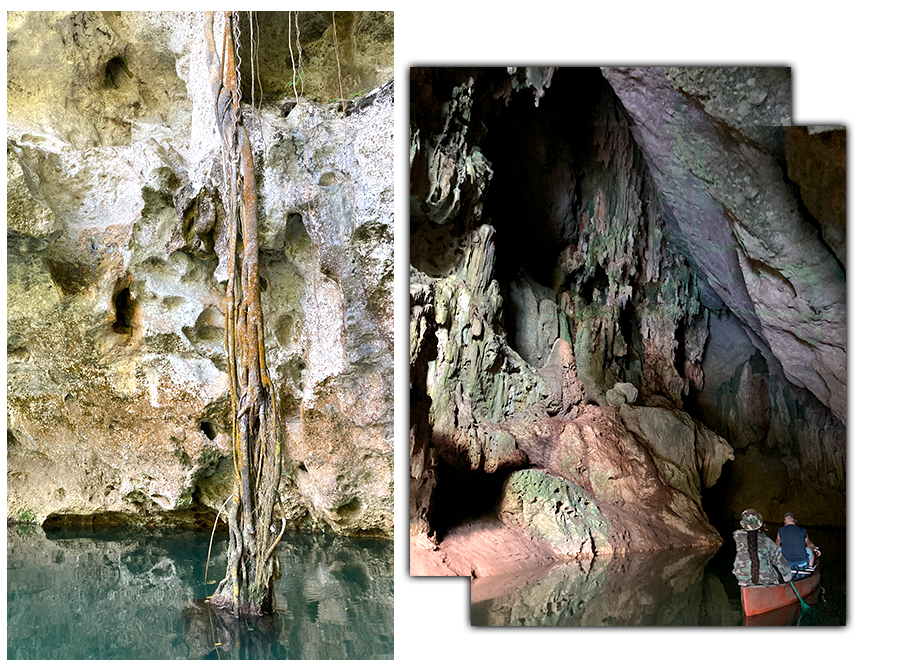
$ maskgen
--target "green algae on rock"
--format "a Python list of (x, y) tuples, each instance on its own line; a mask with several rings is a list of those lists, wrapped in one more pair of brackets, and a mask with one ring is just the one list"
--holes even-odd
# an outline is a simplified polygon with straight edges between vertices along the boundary
[(608, 540), (609, 524), (588, 493), (574, 484), (534, 469), (513, 472), (505, 481), (498, 510), (499, 516), (504, 523), (518, 527), (534, 538), (548, 543), (563, 558), (592, 557), (596, 554), (608, 551)]

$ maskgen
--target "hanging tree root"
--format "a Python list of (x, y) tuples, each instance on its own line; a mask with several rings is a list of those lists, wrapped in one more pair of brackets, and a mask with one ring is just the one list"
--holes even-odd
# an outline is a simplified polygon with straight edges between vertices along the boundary
[(237, 21), (226, 11), (220, 88), (217, 106), (217, 118), (222, 139), (224, 194), (229, 243), (229, 278), (227, 287), (226, 346), (231, 393), (233, 454), (237, 489), (227, 508), (229, 539), (227, 572), (211, 599), (212, 603), (239, 616), (257, 616), (274, 610), (274, 581), (280, 574), (275, 549), (284, 531), (285, 521), (278, 532), (274, 514), (281, 474), (281, 429), (278, 419), (275, 390), (266, 368), (262, 309), (260, 297), (256, 183), (252, 147), (241, 119), (239, 74), (236, 41)]

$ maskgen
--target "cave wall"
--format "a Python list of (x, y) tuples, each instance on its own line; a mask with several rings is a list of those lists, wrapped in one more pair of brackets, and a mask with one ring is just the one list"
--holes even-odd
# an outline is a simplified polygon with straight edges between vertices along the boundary
[[(635, 136), (661, 194), (667, 220), (682, 252), (707, 279), (716, 296), (773, 357), (773, 362), (793, 385), (810, 390), (841, 422), (846, 420), (846, 282), (843, 268), (828, 244), (823, 242), (815, 219), (797, 196), (787, 174), (784, 141), (764, 143), (744, 128), (751, 123), (743, 117), (719, 119), (684, 94), (688, 89), (669, 68), (605, 68), (604, 72), (632, 119)], [(733, 86), (743, 78), (755, 80), (753, 68), (735, 71)], [(758, 105), (774, 106), (771, 114), (782, 115), (766, 95)]]
[(294, 96), (294, 89), (305, 98), (320, 102), (343, 99), (356, 99), (393, 79), (393, 12), (379, 11), (293, 11), (289, 21), (285, 12), (261, 12), (254, 12), (252, 25), (247, 12), (240, 12), (240, 27), (242, 38), (249, 47), (252, 40), (258, 50), (257, 67), (250, 58), (243, 58), (240, 66), (243, 94), (248, 99), (272, 101)]
[[(709, 338), (706, 355), (713, 359), (723, 348), (740, 347), (747, 353), (739, 364), (733, 364), (728, 381), (712, 383), (695, 397), (699, 405), (713, 402), (702, 395), (715, 395), (722, 406), (704, 412), (711, 423), (722, 419), (729, 424), (718, 431), (738, 448), (727, 493), (725, 517), (736, 518), (742, 506), (753, 506), (773, 518), (794, 507), (810, 523), (842, 525), (845, 521), (847, 310), (844, 250), (846, 195), (844, 128), (786, 127), (790, 106), (790, 71), (783, 68), (734, 68), (602, 68), (629, 114), (635, 136), (659, 192), (669, 237), (711, 289), (700, 292), (705, 306), (719, 317), (740, 325), (719, 328), (721, 335)], [(811, 176), (812, 161), (819, 171)]]
[[(821, 158), (829, 185), (843, 179), (841, 128), (784, 128), (790, 121), (790, 70), (776, 68), (412, 68), (410, 154), (411, 538), (436, 540), (430, 523), (441, 464), (472, 472), (470, 480), (527, 467), (553, 468), (552, 473), (588, 490), (614, 524), (629, 527), (631, 550), (669, 542), (702, 544), (707, 518), (728, 522), (752, 505), (770, 519), (791, 508), (808, 523), (840, 525), (845, 521), (846, 307), (841, 215), (828, 203), (836, 197), (811, 174), (811, 164)], [(628, 511), (679, 517), (680, 538), (628, 516)], [(683, 461), (709, 451), (708, 478), (693, 487), (684, 482), (705, 472)], [(612, 464), (616, 441), (646, 465)], [(643, 430), (629, 411), (632, 402), (656, 415)], [(708, 433), (712, 447), (703, 450), (698, 433)], [(812, 211), (832, 211), (820, 221)]]
[[(222, 219), (220, 145), (214, 119), (222, 20), (202, 12), (9, 12), (8, 21), (7, 419), (8, 515), (9, 519), (176, 523), (210, 522), (233, 488), (230, 419), (224, 352), (224, 284), (227, 279), (227, 246)], [(366, 49), (357, 48), (355, 85), (381, 84), (350, 110), (282, 93), (246, 118), (256, 161), (259, 196), (262, 295), (268, 358), (286, 430), (282, 502), (290, 525), (348, 533), (392, 534), (393, 460), (393, 89), (390, 62), (392, 17), (384, 14), (338, 18), (343, 37), (357, 44), (379, 44), (379, 56), (366, 68)], [(245, 67), (250, 61), (250, 41), (241, 41)], [(274, 81), (284, 71), (270, 72), (262, 58), (261, 70)], [(278, 23), (278, 16), (265, 15), (263, 25)], [(329, 26), (315, 37), (333, 39)]]
[[(539, 467), (588, 491), (607, 523), (605, 547), (594, 540), (594, 550), (640, 550), (667, 545), (715, 545), (720, 541), (701, 508), (701, 489), (714, 482), (731, 453), (730, 445), (715, 436), (706, 442), (681, 407), (691, 382), (702, 382), (695, 345), (702, 349), (705, 327), (695, 282), (683, 259), (667, 246), (653, 192), (628, 129), (628, 119), (598, 70), (544, 71), (537, 78), (551, 87), (535, 98), (514, 71), (414, 70), (412, 123), (411, 184), (411, 411), (412, 415), (411, 532), (416, 541), (431, 532), (433, 489), (440, 484), (440, 462), (480, 475), (507, 475), (522, 467)], [(647, 434), (623, 418), (615, 398), (633, 392), (652, 400), (646, 409), (665, 413), (686, 427), (687, 457), (665, 451), (665, 426)], [(566, 498), (545, 498), (545, 507), (567, 506)], [(683, 358), (675, 353), (681, 346), (692, 350)], [(689, 478), (705, 480), (694, 486), (682, 482)]]

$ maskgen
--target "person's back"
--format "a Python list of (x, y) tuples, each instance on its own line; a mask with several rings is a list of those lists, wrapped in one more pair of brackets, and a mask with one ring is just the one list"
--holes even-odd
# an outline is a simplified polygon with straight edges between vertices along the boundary
[(780, 528), (778, 532), (782, 552), (785, 558), (789, 563), (798, 562), (805, 562), (807, 559), (806, 544), (807, 534), (806, 530), (796, 524), (788, 524)]
[(733, 532), (736, 548), (736, 554), (733, 571), (740, 585), (770, 585), (782, 583), (791, 579), (790, 567), (775, 543), (762, 532), (762, 517), (754, 510), (745, 510), (742, 514), (741, 525), (743, 529)]
[(780, 547), (782, 554), (791, 567), (798, 568), (814, 564), (815, 560), (813, 554), (819, 552), (809, 538), (807, 531), (796, 523), (796, 519), (793, 513), (789, 512), (784, 515), (784, 525), (779, 529), (775, 544)]

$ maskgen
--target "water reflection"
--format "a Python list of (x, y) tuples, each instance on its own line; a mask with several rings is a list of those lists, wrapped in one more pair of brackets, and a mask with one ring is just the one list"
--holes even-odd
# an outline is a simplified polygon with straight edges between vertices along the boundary
[(527, 626), (632, 626), (655, 625), (737, 625), (741, 617), (740, 607), (730, 603), (724, 587), (716, 578), (709, 580), (703, 575), (714, 551), (678, 551), (599, 558), (590, 563), (564, 563), (545, 571), (524, 574), (501, 581), (497, 578), (477, 579), (472, 584), (472, 621), (474, 625)]
[(742, 614), (739, 589), (731, 571), (735, 548), (728, 542), (718, 551), (672, 551), (599, 558), (590, 563), (578, 562), (560, 564), (539, 570), (473, 580), (471, 591), (471, 620), (473, 625), (504, 626), (712, 626), (763, 625), (846, 625), (845, 532), (820, 530), (816, 539), (828, 556), (822, 560), (822, 586), (828, 590), (827, 601), (823, 592), (802, 615), (799, 603), (760, 617), (745, 618)]
[(241, 659), (286, 659), (286, 647), (284, 639), (285, 613), (266, 615), (251, 623), (234, 617), (227, 612), (209, 604), (204, 600), (195, 600), (190, 603), (183, 613), (184, 627), (184, 635), (190, 648), (190, 659), (213, 659), (218, 658)]
[[(209, 535), (184, 531), (146, 532), (115, 534), (55, 532), (47, 536), (42, 530), (9, 528), (7, 548), (8, 658), (83, 659), (184, 659), (211, 658), (344, 659), (393, 658), (393, 546), (390, 542), (318, 536), (286, 536), (279, 548), (282, 576), (276, 587), (278, 613), (254, 624), (238, 623), (204, 602), (216, 585), (203, 583)], [(211, 582), (225, 574), (225, 540), (216, 540), (208, 576)]]

